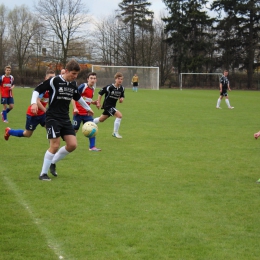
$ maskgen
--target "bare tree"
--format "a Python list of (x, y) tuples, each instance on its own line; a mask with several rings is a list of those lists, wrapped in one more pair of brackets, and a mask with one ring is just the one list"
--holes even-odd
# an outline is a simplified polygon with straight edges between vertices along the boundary
[(0, 68), (2, 68), (4, 64), (2, 63), (5, 62), (5, 52), (7, 44), (6, 45), (7, 40), (7, 36), (5, 39), (5, 35), (7, 24), (7, 17), (8, 11), (7, 13), (7, 8), (4, 4), (0, 5)]
[(87, 11), (85, 6), (81, 0), (39, 0), (35, 8), (41, 21), (45, 23), (47, 31), (51, 32), (55, 35), (58, 40), (61, 47), (61, 55), (60, 59), (61, 63), (65, 66), (68, 56), (70, 46), (74, 46), (71, 42), (79, 40), (83, 36), (79, 34), (80, 30), (84, 26), (88, 23)]
[(8, 14), (8, 22), (9, 34), (12, 38), (11, 44), (13, 44), (14, 54), (18, 63), (19, 72), (22, 74), (24, 64), (26, 63), (29, 57), (30, 53), (30, 45), (34, 36), (36, 35), (41, 27), (41, 25), (36, 17), (28, 11), (28, 7), (24, 5), (15, 8)]

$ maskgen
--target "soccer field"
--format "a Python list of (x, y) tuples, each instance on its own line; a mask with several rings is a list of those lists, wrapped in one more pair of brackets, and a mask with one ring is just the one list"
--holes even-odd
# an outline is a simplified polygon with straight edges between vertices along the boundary
[[(260, 237), (260, 227), (259, 223), (260, 209), (259, 205), (260, 185), (255, 182), (260, 176), (260, 140), (255, 140), (253, 134), (260, 129), (260, 91), (229, 91), (230, 102), (235, 109), (228, 109), (223, 99), (220, 110), (215, 108), (219, 94), (218, 90), (140, 90), (136, 93), (130, 89), (126, 90), (124, 103), (116, 105), (123, 115), (120, 131), (123, 139), (112, 138), (114, 118), (99, 124), (96, 146), (102, 148), (102, 152), (88, 152), (88, 141), (80, 131), (77, 135), (79, 147), (63, 160), (57, 163), (58, 178), (51, 177), (52, 182), (43, 182), (38, 179), (44, 155), (49, 146), (44, 129), (39, 126), (31, 138), (18, 138), (11, 136), (8, 142), (3, 137), (5, 126), (16, 129), (25, 127), (25, 113), (31, 99), (32, 89), (15, 88), (14, 92), (15, 104), (14, 110), (8, 114), (9, 125), (0, 122), (2, 136), (0, 140), (0, 186), (1, 200), (0, 223), (0, 260), (53, 260), (57, 259), (90, 260), (158, 260), (164, 259), (185, 260), (218, 260), (222, 259), (235, 260), (259, 259), (260, 253), (259, 241)], [(95, 117), (101, 114), (94, 106)]]

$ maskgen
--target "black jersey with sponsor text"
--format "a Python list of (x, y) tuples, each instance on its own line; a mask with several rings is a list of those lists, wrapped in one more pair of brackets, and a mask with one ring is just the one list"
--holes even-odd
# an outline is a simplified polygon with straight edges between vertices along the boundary
[(122, 96), (124, 99), (124, 88), (123, 86), (117, 87), (113, 85), (115, 84), (110, 84), (112, 85), (108, 85), (101, 89), (98, 94), (102, 96), (105, 94), (105, 98), (103, 102), (102, 109), (106, 109), (105, 110), (112, 107), (116, 107), (117, 100), (121, 98)]
[(81, 96), (78, 92), (78, 89), (75, 81), (71, 82), (67, 82), (61, 75), (54, 77), (45, 81), (36, 87), (35, 90), (36, 91), (40, 93), (43, 93), (48, 90), (49, 92), (49, 104), (48, 108), (46, 112), (46, 120), (50, 118), (57, 119), (63, 119), (70, 120), (69, 113), (69, 108), (71, 100), (73, 99), (77, 101), (79, 100)]

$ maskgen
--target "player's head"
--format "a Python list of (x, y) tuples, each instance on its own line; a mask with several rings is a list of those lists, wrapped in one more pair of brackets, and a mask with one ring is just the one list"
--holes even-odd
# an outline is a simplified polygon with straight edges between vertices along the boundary
[(223, 76), (227, 76), (228, 74), (228, 70), (224, 70), (223, 74), (225, 75)]
[(8, 64), (5, 68), (5, 74), (9, 76), (11, 72), (11, 66), (9, 65)]
[(50, 69), (47, 69), (46, 72), (45, 76), (45, 80), (49, 79), (50, 78), (55, 76), (55, 74), (54, 70)]
[(65, 75), (64, 73), (63, 77), (65, 80), (70, 82), (75, 80), (77, 77), (80, 71), (80, 67), (78, 62), (73, 59), (69, 61), (66, 65), (65, 70)]
[(97, 76), (95, 72), (90, 72), (89, 74), (88, 72), (87, 78), (87, 82), (89, 87), (93, 87), (97, 81)]
[(117, 72), (114, 76), (115, 81), (116, 85), (121, 85), (123, 81), (123, 74), (119, 72)]

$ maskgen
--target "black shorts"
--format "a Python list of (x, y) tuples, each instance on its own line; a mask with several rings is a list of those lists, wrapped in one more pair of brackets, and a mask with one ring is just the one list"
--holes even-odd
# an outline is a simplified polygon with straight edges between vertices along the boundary
[(228, 96), (228, 94), (226, 90), (223, 91), (219, 94), (222, 96), (226, 96), (224, 97)]
[(133, 82), (133, 86), (137, 86), (136, 87), (138, 86), (138, 82)]
[(75, 137), (75, 131), (73, 128), (73, 126), (70, 120), (64, 120), (50, 119), (46, 119), (46, 124), (47, 138), (50, 139), (61, 137), (64, 141), (64, 136), (67, 135), (74, 135)]
[(104, 110), (102, 114), (104, 115), (113, 116), (114, 116), (114, 115), (117, 111), (117, 109), (113, 107), (107, 107), (105, 108), (104, 109)]

